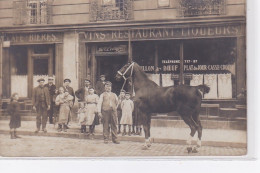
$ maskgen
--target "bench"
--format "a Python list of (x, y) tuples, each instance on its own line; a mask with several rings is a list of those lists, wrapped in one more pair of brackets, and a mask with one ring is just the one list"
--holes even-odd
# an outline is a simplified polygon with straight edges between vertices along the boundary
[(209, 112), (210, 108), (217, 108), (218, 109), (217, 116), (219, 116), (219, 112), (220, 104), (201, 104), (201, 107), (206, 108), (206, 114), (207, 118), (208, 118), (210, 111)]

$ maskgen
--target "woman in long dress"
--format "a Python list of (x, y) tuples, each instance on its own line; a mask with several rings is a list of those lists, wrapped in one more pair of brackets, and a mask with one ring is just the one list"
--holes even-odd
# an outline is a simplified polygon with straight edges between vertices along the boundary
[(90, 87), (92, 88), (89, 88), (89, 95), (87, 95), (85, 99), (86, 101), (86, 106), (85, 104), (86, 110), (85, 114), (86, 116), (86, 125), (89, 126), (89, 133), (92, 137), (94, 136), (94, 132), (95, 124), (96, 126), (94, 119), (95, 121), (95, 116), (97, 112), (97, 105), (99, 97), (97, 94), (94, 94), (94, 88)]
[(59, 127), (58, 128), (59, 133), (62, 129), (63, 126), (63, 131), (66, 132), (66, 124), (68, 121), (69, 116), (70, 112), (70, 107), (72, 106), (74, 97), (69, 94), (68, 92), (64, 92), (64, 88), (60, 86), (59, 91), (60, 94), (56, 97), (55, 104), (60, 106), (59, 112), (58, 123)]

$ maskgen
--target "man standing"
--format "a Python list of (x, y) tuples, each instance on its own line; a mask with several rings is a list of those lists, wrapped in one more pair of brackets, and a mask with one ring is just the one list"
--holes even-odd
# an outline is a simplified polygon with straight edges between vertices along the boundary
[(105, 79), (105, 75), (100, 75), (100, 79), (101, 80), (97, 81), (96, 85), (96, 89), (97, 95), (101, 96), (100, 95), (105, 91), (105, 83), (106, 83)]
[(42, 130), (45, 134), (47, 132), (46, 128), (47, 118), (47, 110), (51, 109), (50, 108), (50, 98), (48, 88), (44, 87), (44, 84), (45, 80), (41, 78), (41, 79), (38, 80), (39, 84), (39, 86), (34, 88), (33, 90), (33, 94), (32, 99), (33, 109), (37, 112), (36, 121), (36, 125), (37, 129), (36, 129), (35, 133), (37, 133), (40, 131), (40, 127), (42, 124)]
[(54, 78), (52, 77), (48, 77), (48, 84), (45, 84), (44, 87), (48, 88), (50, 97), (50, 110), (48, 110), (47, 114), (48, 112), (49, 122), (51, 124), (53, 124), (53, 118), (54, 110), (55, 102), (54, 97), (56, 89), (56, 87), (53, 82), (54, 82)]
[[(74, 104), (75, 100), (75, 96), (73, 88), (69, 86), (71, 82), (71, 80), (69, 79), (64, 79), (64, 83), (63, 88), (64, 88), (64, 92), (68, 92), (69, 94), (69, 95), (73, 96), (73, 98), (72, 103), (73, 101), (72, 107)], [(67, 124), (65, 124), (65, 128), (69, 129), (68, 128), (68, 125), (71, 119), (71, 110), (70, 112)], [(72, 108), (71, 106), (70, 110)]]
[(98, 102), (98, 113), (99, 115), (102, 119), (103, 125), (103, 129), (104, 143), (106, 144), (108, 143), (109, 135), (109, 128), (111, 128), (112, 138), (112, 142), (116, 144), (117, 144), (121, 143), (117, 140), (117, 111), (118, 99), (116, 94), (112, 92), (111, 91), (112, 87), (112, 83), (108, 81), (105, 84), (105, 92), (100, 95), (100, 98)]
[(91, 81), (89, 79), (85, 79), (84, 82), (84, 87), (83, 87), (79, 89), (75, 92), (76, 97), (79, 99), (79, 102), (85, 102), (85, 99), (86, 97), (89, 93), (89, 89), (91, 86)]

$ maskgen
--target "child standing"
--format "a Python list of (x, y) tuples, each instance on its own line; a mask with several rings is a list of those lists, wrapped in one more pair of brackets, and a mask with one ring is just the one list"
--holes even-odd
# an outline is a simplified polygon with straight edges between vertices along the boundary
[(121, 104), (122, 102), (125, 98), (125, 90), (121, 90), (120, 93), (120, 95), (118, 97), (118, 102), (119, 100), (117, 108), (118, 123), (118, 134), (122, 133), (121, 132), (121, 127), (120, 120), (121, 122), (122, 113)]
[(121, 103), (122, 113), (122, 117), (120, 123), (120, 124), (124, 125), (124, 131), (122, 135), (122, 136), (126, 135), (126, 126), (128, 125), (129, 130), (128, 131), (128, 135), (131, 136), (131, 132), (132, 118), (132, 113), (134, 109), (134, 104), (132, 100), (130, 98), (130, 93), (128, 92), (126, 92), (125, 97), (125, 101), (124, 99)]
[(79, 109), (77, 113), (78, 115), (79, 124), (81, 125), (81, 133), (85, 133), (86, 131), (86, 118), (85, 114), (86, 110), (85, 107), (84, 102), (79, 102)]
[(93, 138), (94, 136), (94, 131), (96, 123), (94, 120), (95, 120), (95, 116), (97, 112), (97, 105), (99, 98), (100, 97), (96, 94), (94, 94), (94, 90), (95, 91), (93, 87), (90, 87), (89, 90), (89, 95), (87, 95), (85, 101), (86, 99), (86, 111), (85, 115), (87, 118), (86, 117), (87, 122), (86, 120), (86, 125), (89, 126), (89, 132), (90, 138)]
[(14, 93), (11, 97), (11, 102), (8, 106), (7, 111), (10, 116), (11, 116), (10, 119), (10, 123), (9, 123), (11, 139), (20, 138), (20, 137), (16, 135), (16, 129), (20, 127), (21, 125), (21, 118), (19, 113), (20, 109), (20, 105), (18, 101), (19, 97), (18, 93)]

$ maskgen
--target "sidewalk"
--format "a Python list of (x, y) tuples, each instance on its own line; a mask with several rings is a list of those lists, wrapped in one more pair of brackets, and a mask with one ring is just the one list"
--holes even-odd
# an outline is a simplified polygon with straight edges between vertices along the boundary
[[(204, 129), (202, 136), (202, 145), (211, 146), (222, 147), (247, 147), (247, 135), (246, 131), (241, 130), (219, 129)], [(18, 129), (18, 134), (22, 135), (39, 136), (61, 137), (74, 138), (89, 138), (85, 135), (80, 133), (80, 126), (76, 123), (71, 123), (68, 132), (57, 132), (56, 127), (51, 124), (47, 124), (47, 128), (48, 132), (47, 134), (41, 132), (37, 134), (33, 133), (36, 127), (35, 121), (22, 121), (22, 127)], [(152, 142), (156, 143), (179, 144), (185, 145), (191, 129), (185, 128), (161, 127), (151, 127), (151, 138)], [(126, 136), (122, 137), (120, 133), (119, 140), (123, 141), (144, 142), (144, 131), (141, 136)], [(0, 134), (9, 134), (9, 120), (0, 120)], [(95, 130), (96, 134), (95, 135), (95, 139), (103, 139), (102, 132), (103, 130), (102, 125), (98, 125)], [(195, 134), (194, 143), (197, 138), (197, 134)]]

